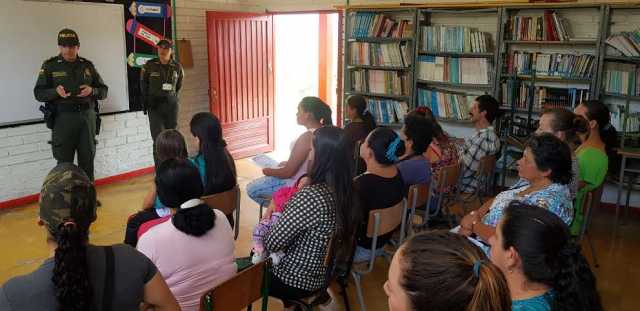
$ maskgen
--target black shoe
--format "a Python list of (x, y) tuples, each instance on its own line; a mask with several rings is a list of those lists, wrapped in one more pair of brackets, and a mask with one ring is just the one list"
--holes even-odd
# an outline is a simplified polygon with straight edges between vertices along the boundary
[(98, 200), (96, 200), (96, 207), (101, 207), (102, 205), (100, 201)]

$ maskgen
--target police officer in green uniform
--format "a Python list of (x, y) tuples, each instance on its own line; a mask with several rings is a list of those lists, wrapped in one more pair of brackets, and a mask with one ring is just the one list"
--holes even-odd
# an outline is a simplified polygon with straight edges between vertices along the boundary
[[(165, 129), (177, 129), (178, 105), (178, 95), (181, 88), (184, 75), (183, 67), (172, 58), (172, 44), (169, 40), (163, 39), (157, 43), (158, 58), (151, 59), (142, 67), (140, 84), (143, 101), (146, 110), (148, 114), (151, 136), (154, 142), (158, 134)], [(154, 146), (154, 161), (158, 164)]]
[(47, 103), (53, 110), (54, 119), (52, 129), (52, 150), (54, 158), (60, 163), (68, 162), (73, 163), (76, 150), (78, 157), (78, 166), (84, 170), (92, 182), (94, 178), (94, 167), (96, 124), (96, 110), (97, 100), (104, 100), (107, 96), (108, 88), (90, 61), (77, 55), (80, 47), (78, 36), (72, 29), (62, 29), (58, 35), (58, 43), (60, 54), (45, 61), (40, 70), (34, 90), (36, 100)]

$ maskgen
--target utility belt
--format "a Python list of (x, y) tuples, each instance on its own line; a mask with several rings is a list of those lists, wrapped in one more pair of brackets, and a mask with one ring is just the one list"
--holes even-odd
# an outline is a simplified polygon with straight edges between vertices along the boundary
[(93, 110), (95, 109), (95, 105), (92, 101), (87, 103), (60, 103), (56, 104), (56, 112), (82, 112), (88, 110)]

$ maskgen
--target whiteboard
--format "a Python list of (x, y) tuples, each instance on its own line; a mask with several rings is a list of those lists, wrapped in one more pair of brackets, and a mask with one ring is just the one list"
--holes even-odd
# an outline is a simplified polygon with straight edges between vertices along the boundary
[(124, 28), (124, 7), (120, 4), (85, 3), (71, 2), (42, 2), (15, 0), (0, 0), (0, 85), (0, 126), (42, 120), (42, 113), (37, 109), (41, 104), (34, 99), (33, 91), (39, 70), (44, 61), (58, 54), (57, 35), (62, 28), (71, 28), (77, 32), (80, 43), (79, 55), (91, 61), (109, 88), (107, 100), (100, 101), (101, 112), (129, 111), (127, 72), (126, 67), (126, 52)]

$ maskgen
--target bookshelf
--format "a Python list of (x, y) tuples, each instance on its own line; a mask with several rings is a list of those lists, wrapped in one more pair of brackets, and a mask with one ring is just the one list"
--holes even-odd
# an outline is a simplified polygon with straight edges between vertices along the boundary
[(640, 24), (640, 6), (611, 5), (606, 8), (604, 14), (607, 27), (603, 31), (603, 43), (601, 47), (601, 74), (599, 78), (601, 97), (604, 102), (609, 105), (612, 115), (611, 122), (621, 135), (620, 148), (624, 151), (637, 151), (640, 144), (640, 84), (640, 49), (635, 45), (640, 43), (633, 33), (639, 34)]
[(437, 119), (449, 127), (454, 126), (468, 127), (470, 123), (468, 112), (474, 97), (484, 94), (495, 94), (495, 77), (497, 57), (496, 48), (501, 29), (498, 23), (502, 10), (498, 8), (464, 9), (422, 9), (418, 11), (417, 42), (417, 49), (415, 65), (415, 106), (427, 106), (432, 110)]
[(593, 4), (569, 6), (556, 5), (542, 6), (504, 6), (501, 23), (503, 35), (499, 44), (501, 65), (498, 75), (497, 92), (498, 98), (503, 104), (502, 108), (506, 113), (506, 117), (501, 120), (501, 136), (509, 135), (526, 138), (535, 130), (540, 112), (546, 107), (561, 107), (572, 109), (583, 100), (598, 98), (599, 88), (598, 80), (600, 72), (600, 55), (605, 5)]
[(344, 93), (345, 98), (343, 102), (346, 106), (346, 98), (350, 95), (363, 95), (368, 102), (368, 109), (374, 116), (378, 125), (397, 127), (401, 126), (406, 113), (415, 107), (413, 100), (415, 57), (416, 9), (370, 9), (346, 10), (345, 28)]

